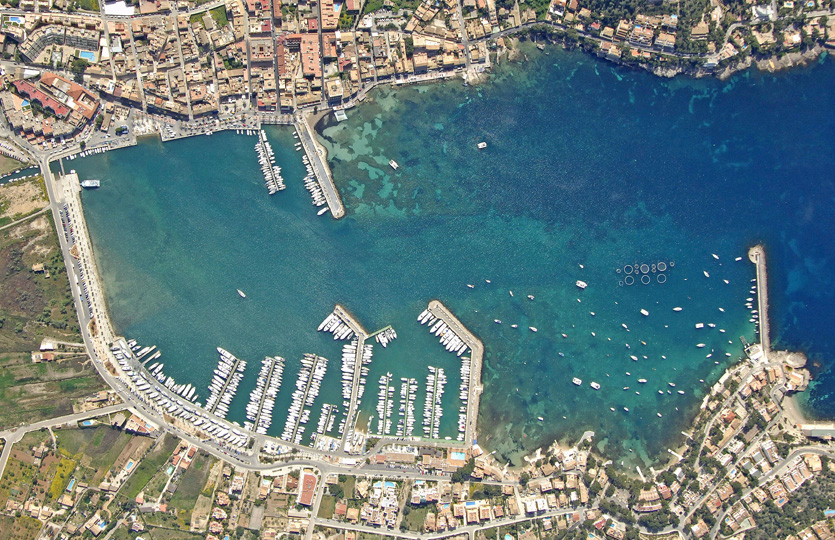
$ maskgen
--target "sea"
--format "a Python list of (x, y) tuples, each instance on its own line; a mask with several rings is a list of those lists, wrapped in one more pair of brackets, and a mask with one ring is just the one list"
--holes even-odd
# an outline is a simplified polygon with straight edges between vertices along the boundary
[(240, 423), (263, 356), (282, 356), (287, 364), (270, 434), (280, 435), (303, 353), (328, 357), (328, 370), (302, 441), (311, 442), (324, 403), (344, 415), (340, 376), (342, 342), (315, 330), (337, 303), (346, 307), (370, 333), (391, 324), (399, 337), (385, 348), (375, 343), (358, 424), (373, 434), (386, 427), (376, 410), (381, 377), (392, 376), (391, 435), (398, 425), (402, 378), (417, 386), (415, 435), (420, 435), (429, 367), (444, 369), (447, 379), (440, 436), (457, 439), (461, 359), (447, 352), (417, 319), (432, 298), (441, 300), (486, 346), (477, 442), (502, 460), (519, 465), (524, 455), (557, 442), (568, 445), (592, 430), (597, 451), (632, 466), (664, 461), (683, 437), (712, 383), (743, 354), (742, 343), (756, 341), (754, 268), (746, 253), (759, 242), (767, 251), (773, 345), (806, 351), (814, 378), (801, 406), (814, 418), (835, 417), (833, 357), (834, 204), (835, 66), (825, 54), (812, 66), (774, 75), (749, 70), (724, 81), (683, 77), (667, 79), (554, 47), (542, 52), (523, 42), (519, 61), (500, 61), (483, 85), (463, 86), (461, 81), (377, 89), (342, 122), (326, 116), (317, 127), (348, 215), (340, 221), (318, 214), (303, 184), (305, 169), (291, 127), (266, 127), (288, 189), (269, 197), (256, 161), (255, 137), (228, 132), (164, 143), (145, 137), (136, 147), (64, 163), (85, 178), (100, 178), (103, 187), (83, 193), (84, 208), (115, 328), (126, 337), (160, 348), (165, 375), (196, 386), (203, 402), (221, 346), (249, 363), (228, 418)]

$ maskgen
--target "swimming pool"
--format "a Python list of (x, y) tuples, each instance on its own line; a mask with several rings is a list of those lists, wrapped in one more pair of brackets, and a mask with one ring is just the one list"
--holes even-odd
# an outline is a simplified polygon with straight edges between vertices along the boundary
[(125, 467), (126, 471), (130, 472), (134, 465), (134, 461), (130, 460)]
[(68, 492), (72, 492), (73, 488), (75, 484), (75, 478), (71, 478), (71, 479), (66, 489), (67, 489)]
[(79, 57), (94, 63), (95, 59), (95, 55), (93, 52), (85, 51), (80, 51), (78, 54)]
[[(81, 425), (85, 427), (88, 427), (93, 425), (93, 422), (90, 420), (86, 420), (81, 422)], [(26, 102), (26, 105), (28, 105), (28, 102)]]
[(460, 461), (466, 460), (466, 454), (463, 452), (451, 452), (451, 459), (456, 460), (462, 460)]
[(23, 18), (15, 16), (10, 16), (9, 19), (9, 21), (17, 24), (22, 24), (23, 22)]

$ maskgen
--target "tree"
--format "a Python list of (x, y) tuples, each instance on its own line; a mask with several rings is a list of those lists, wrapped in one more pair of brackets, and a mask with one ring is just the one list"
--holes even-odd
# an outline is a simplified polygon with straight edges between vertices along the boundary
[(100, 114), (96, 117), (95, 121), (95, 125), (96, 129), (100, 129), (102, 125), (104, 120), (104, 115)]
[(530, 479), (530, 474), (526, 472), (522, 472), (520, 476), (519, 481), (520, 483), (523, 487), (527, 485), (527, 484)]

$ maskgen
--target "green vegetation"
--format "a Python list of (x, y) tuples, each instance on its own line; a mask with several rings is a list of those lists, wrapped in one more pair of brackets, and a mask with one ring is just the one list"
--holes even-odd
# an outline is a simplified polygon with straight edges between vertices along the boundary
[(77, 76), (83, 74), (90, 65), (90, 63), (85, 59), (76, 56), (71, 58), (70, 65), (70, 71), (77, 75)]
[(339, 30), (350, 30), (354, 25), (355, 17), (347, 13), (347, 10), (343, 9), (340, 14), (338, 25)]
[(0, 175), (15, 171), (22, 168), (26, 166), (26, 164), (15, 159), (4, 156), (0, 156)]
[(228, 23), (228, 18), (225, 6), (222, 5), (215, 8), (210, 11), (212, 17), (220, 28), (225, 27)]
[(363, 7), (362, 14), (363, 16), (367, 14), (372, 13), (379, 10), (383, 8), (383, 0), (367, 0)]
[(13, 517), (11, 516), (0, 516), (0, 540), (23, 539), (36, 538), (41, 528), (42, 524), (39, 520), (28, 516)]
[(330, 495), (323, 495), (319, 509), (318, 517), (323, 518), (329, 519), (333, 517), (335, 509), (336, 498)]
[(55, 475), (52, 480), (49, 490), (49, 497), (53, 500), (57, 500), (66, 488), (70, 480), (71, 475), (76, 466), (76, 462), (62, 457), (57, 468)]
[(775, 506), (770, 499), (766, 501), (763, 510), (755, 516), (758, 527), (745, 535), (752, 540), (765, 540), (775, 538), (784, 538), (789, 535), (796, 535), (802, 530), (815, 522), (824, 519), (824, 511), (832, 506), (832, 494), (835, 489), (835, 475), (825, 464), (822, 472), (818, 474), (814, 480), (806, 483), (802, 487), (792, 494), (788, 503), (781, 509)]
[(65, 457), (75, 460), (78, 464), (74, 474), (79, 481), (94, 484), (98, 483), (113, 466), (122, 451), (132, 439), (131, 435), (105, 425), (101, 425), (93, 428), (57, 430), (55, 434), (60, 454)]
[(190, 24), (199, 23), (202, 25), (202, 18), (205, 11), (201, 11), (203, 12), (193, 13), (189, 18), (189, 22)]
[(134, 473), (125, 483), (121, 491), (128, 499), (133, 499), (140, 493), (171, 455), (178, 444), (178, 439), (171, 436), (164, 435), (148, 453), (136, 469)]
[(195, 455), (191, 465), (185, 473), (179, 483), (177, 490), (170, 500), (170, 504), (178, 509), (186, 509), (190, 511), (193, 507), (207, 480), (211, 467), (215, 460), (210, 455), (203, 452), (198, 452)]
[(471, 475), (475, 468), (475, 462), (474, 458), (470, 458), (465, 465), (454, 472), (452, 476), (452, 482), (463, 482), (469, 479)]
[(413, 507), (408, 502), (404, 509), (403, 524), (404, 522), (408, 531), (422, 531), (425, 519), (430, 509), (428, 505), (417, 507)]
[(88, 11), (99, 12), (100, 8), (98, 0), (77, 0), (74, 5), (79, 9)]

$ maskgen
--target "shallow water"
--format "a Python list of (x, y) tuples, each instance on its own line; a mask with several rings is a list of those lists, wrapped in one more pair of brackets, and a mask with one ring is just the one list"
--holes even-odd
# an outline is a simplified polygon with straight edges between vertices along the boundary
[[(830, 327), (832, 267), (832, 152), (827, 144), (833, 134), (832, 62), (777, 77), (750, 72), (729, 81), (665, 80), (603, 63), (578, 53), (528, 51), (529, 63), (500, 66), (486, 85), (464, 88), (458, 83), (377, 91), (343, 123), (323, 126), (323, 140), (349, 216), (337, 222), (317, 215), (301, 183), (303, 167), (289, 129), (268, 128), (289, 189), (268, 198), (254, 157), (254, 138), (227, 133), (169, 143), (146, 139), (139, 147), (71, 162), (83, 177), (102, 178), (102, 189), (84, 193), (85, 208), (116, 327), (127, 336), (161, 347), (166, 374), (205, 389), (220, 345), (251, 363), (229, 418), (239, 422), (262, 356), (277, 354), (289, 359), (276, 412), (287, 406), (302, 353), (311, 351), (329, 358), (329, 374), (307, 427), (315, 427), (322, 402), (342, 404), (339, 376), (340, 345), (314, 330), (337, 302), (348, 307), (370, 331), (392, 323), (399, 337), (388, 349), (376, 348), (362, 405), (364, 414), (375, 414), (378, 377), (391, 371), (398, 399), (400, 377), (415, 377), (419, 384), (416, 407), (422, 409), (427, 365), (444, 367), (449, 377), (441, 435), (456, 436), (458, 364), (415, 319), (432, 297), (440, 299), (485, 343), (484, 393), (479, 420), (479, 443), (509, 459), (558, 439), (571, 441), (591, 428), (605, 453), (631, 461), (658, 456), (681, 436), (707, 387), (741, 351), (739, 336), (755, 339), (745, 304), (754, 273), (746, 248), (761, 241), (768, 248), (774, 340), (808, 350), (821, 367), (807, 405), (815, 414), (831, 414)], [(658, 263), (649, 285), (626, 285), (625, 265)], [(280, 434), (284, 422), (277, 414), (271, 432)], [(590, 285), (582, 291), (573, 284), (579, 278)], [(392, 158), (402, 166), (396, 173), (387, 164)], [(234, 289), (248, 293), (243, 302)]]

